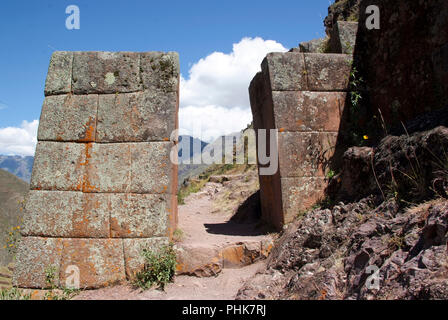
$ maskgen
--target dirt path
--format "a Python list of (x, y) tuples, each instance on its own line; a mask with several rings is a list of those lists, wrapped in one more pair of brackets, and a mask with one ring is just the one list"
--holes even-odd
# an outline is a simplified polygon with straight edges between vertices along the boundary
[(153, 289), (143, 292), (137, 288), (137, 290), (128, 285), (118, 286), (96, 290), (84, 291), (73, 300), (234, 300), (237, 293), (244, 281), (256, 274), (257, 271), (262, 268), (264, 262), (259, 262), (240, 269), (225, 269), (216, 277), (204, 278), (200, 278), (188, 276), (176, 276), (174, 282), (167, 285), (164, 291)]
[[(234, 193), (244, 196), (248, 193), (253, 192), (253, 180), (245, 178), (244, 180), (227, 183), (209, 183), (198, 193), (188, 196), (185, 200), (185, 205), (179, 206), (179, 228), (183, 231), (182, 241), (177, 245), (185, 248), (194, 260), (196, 250), (208, 249), (212, 250), (248, 242), (260, 243), (266, 240), (268, 236), (261, 234), (253, 224), (238, 224), (228, 221), (241, 201), (241, 197), (236, 197)], [(112, 300), (116, 299), (123, 300), (133, 299), (138, 300), (173, 300), (196, 299), (229, 300), (234, 299), (243, 282), (254, 275), (264, 265), (264, 261), (258, 261), (250, 265), (237, 268), (227, 268), (223, 265), (218, 275), (213, 277), (199, 277), (184, 275), (177, 275), (173, 283), (168, 284), (164, 291), (153, 289), (144, 292), (134, 289), (129, 284), (96, 290), (84, 291), (74, 299), (99, 300)]]

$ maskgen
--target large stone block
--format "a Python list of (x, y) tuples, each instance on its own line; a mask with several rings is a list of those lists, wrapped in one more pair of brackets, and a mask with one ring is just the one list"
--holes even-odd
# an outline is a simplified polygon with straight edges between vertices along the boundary
[(30, 191), (26, 203), (22, 235), (29, 236), (54, 237), (66, 237), (105, 238), (109, 237), (110, 232), (109, 223), (109, 217), (111, 209), (109, 201), (109, 195), (105, 194), (84, 194), (80, 192), (46, 191)]
[(84, 167), (86, 159), (86, 148), (87, 144), (52, 142), (46, 142), (42, 141), (37, 144), (30, 187), (33, 190), (49, 190), (72, 191), (81, 191), (84, 172)]
[(128, 279), (130, 280), (134, 279), (136, 274), (144, 268), (145, 262), (144, 258), (142, 254), (144, 250), (159, 250), (163, 246), (168, 245), (168, 238), (162, 237), (161, 238), (139, 239), (123, 239), (124, 245), (124, 256), (126, 269), (126, 274)]
[(51, 58), (45, 85), (45, 96), (67, 93), (71, 92), (72, 71), (73, 53), (71, 52), (66, 52), (58, 51), (53, 53)]
[(158, 194), (162, 193), (171, 194), (177, 194), (177, 185), (175, 182), (175, 167), (170, 160), (170, 156), (171, 148), (173, 148), (174, 144), (170, 142), (151, 142), (149, 143), (134, 143), (130, 144), (132, 160), (131, 170), (132, 172), (132, 185), (130, 191), (134, 193), (145, 193)]
[(299, 91), (290, 91), (286, 92), (276, 91), (272, 93), (273, 97), (275, 124), (278, 128), (287, 131), (338, 131), (341, 117), (345, 103), (346, 93), (342, 92), (321, 92)]
[(347, 91), (348, 89), (351, 66), (352, 56), (343, 54), (304, 54), (304, 58), (306, 66), (306, 71), (308, 82), (308, 91)]
[(325, 195), (324, 190), (326, 186), (325, 178), (319, 177), (295, 177), (293, 178), (281, 178), (282, 200), (284, 220), (285, 224), (292, 222), (296, 216), (311, 208), (318, 201), (323, 199)]
[(38, 140), (43, 141), (64, 141), (91, 142), (95, 141), (97, 111), (98, 103), (98, 95), (58, 95), (56, 96), (47, 96), (44, 102), (40, 119), (38, 134)]
[(101, 95), (99, 99), (97, 142), (123, 142), (162, 141), (169, 139), (172, 131), (176, 129), (178, 101), (177, 93), (173, 92), (164, 92), (153, 90), (148, 90), (143, 92), (122, 94)]
[(353, 54), (356, 42), (356, 38), (358, 27), (358, 22), (338, 21), (333, 26), (331, 33), (331, 42), (330, 40), (331, 52), (334, 53)]
[(272, 91), (296, 91), (307, 90), (307, 82), (304, 55), (301, 53), (289, 52), (287, 53), (269, 53), (263, 61), (262, 64), (262, 68), (263, 76), (270, 81)]
[(67, 278), (70, 274), (66, 273), (67, 268), (71, 266), (75, 266), (79, 269), (80, 281), (80, 289), (93, 289), (112, 285), (124, 282), (126, 280), (124, 263), (123, 240), (119, 239), (63, 239), (63, 248), (60, 272), (61, 284), (65, 284)]
[(279, 135), (279, 164), (281, 177), (305, 177), (325, 176), (325, 171), (328, 169), (329, 161), (333, 155), (337, 137), (337, 133), (323, 133), (301, 132), (281, 132)]
[(13, 285), (18, 287), (39, 289), (48, 288), (49, 286), (46, 275), (47, 271), (54, 270), (54, 275), (53, 284), (57, 286), (59, 285), (59, 273), (63, 244), (62, 239), (33, 237), (22, 237), (17, 254), (13, 280)]
[(179, 92), (179, 75), (180, 71), (179, 62), (179, 57), (177, 52), (170, 52), (166, 53), (162, 52), (146, 52), (140, 54), (140, 67), (143, 86), (146, 89), (154, 90), (164, 92)]
[(201, 247), (194, 245), (183, 244), (175, 246), (177, 260), (176, 273), (180, 275), (189, 275), (199, 277), (210, 277), (215, 276), (221, 272), (223, 268), (223, 261), (221, 251), (217, 248), (205, 246)]
[(276, 228), (279, 232), (283, 228), (284, 220), (282, 209), (281, 190), (280, 176), (279, 171), (274, 175), (259, 175), (260, 187), (260, 202), (261, 206), (262, 220)]
[(319, 39), (314, 39), (307, 42), (303, 42), (299, 44), (299, 48), (295, 51), (306, 53), (324, 53), (325, 51), (328, 40), (328, 38), (317, 38)]
[(108, 144), (89, 144), (87, 155), (86, 168), (86, 172), (83, 184), (83, 192), (108, 192), (123, 193), (131, 191), (131, 145), (126, 143)]
[(132, 238), (168, 237), (170, 218), (172, 212), (171, 203), (170, 199), (171, 195), (131, 194), (113, 194), (111, 197), (111, 205), (112, 211), (110, 212), (111, 226), (111, 237)]
[(125, 52), (75, 52), (73, 60), (73, 81), (72, 86), (75, 94), (100, 93), (134, 92), (142, 89), (139, 66), (140, 62), (140, 58), (139, 53)]

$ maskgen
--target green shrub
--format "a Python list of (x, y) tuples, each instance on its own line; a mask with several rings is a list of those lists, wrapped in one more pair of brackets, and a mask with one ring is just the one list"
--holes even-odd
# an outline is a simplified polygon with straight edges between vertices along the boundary
[(143, 270), (137, 273), (134, 282), (135, 285), (145, 290), (150, 288), (155, 285), (158, 285), (162, 290), (167, 283), (171, 282), (175, 274), (176, 262), (176, 255), (172, 244), (169, 244), (160, 248), (159, 250), (154, 250), (144, 249), (142, 252), (145, 262)]
[(31, 299), (31, 295), (29, 294), (24, 294), (22, 290), (12, 287), (14, 288), (5, 289), (1, 289), (0, 292), (0, 300), (29, 300)]

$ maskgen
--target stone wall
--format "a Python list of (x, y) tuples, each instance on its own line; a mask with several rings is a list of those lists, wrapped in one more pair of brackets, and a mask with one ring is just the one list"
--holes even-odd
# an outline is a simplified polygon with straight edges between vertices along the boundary
[[(269, 53), (262, 63), (262, 71), (255, 76), (249, 88), (255, 130), (262, 129), (275, 129), (278, 133), (278, 148), (279, 168), (274, 175), (260, 175), (260, 194), (263, 219), (279, 229), (286, 223), (290, 222), (299, 214), (324, 197), (324, 190), (326, 186), (326, 174), (329, 169), (329, 161), (333, 154), (340, 123), (340, 118), (344, 109), (348, 87), (352, 56), (344, 54), (329, 54), (290, 52), (286, 53)], [(267, 150), (273, 150), (269, 144)], [(261, 141), (257, 141), (258, 147)]]
[(22, 238), (17, 255), (14, 285), (27, 288), (47, 288), (46, 273), (53, 269), (55, 286), (65, 287), (69, 265), (80, 268), (80, 288), (97, 288), (130, 279), (142, 265), (141, 250), (146, 247), (153, 248), (168, 242), (177, 222), (177, 166), (170, 161), (170, 153), (178, 137), (169, 138), (178, 125), (179, 83), (179, 65), (177, 53), (148, 52), (144, 53), (118, 52), (55, 52), (52, 56), (45, 88), (45, 96), (38, 133), (38, 141), (29, 194), (26, 205)]
[[(359, 76), (365, 80), (365, 99), (363, 99), (363, 111), (359, 123), (352, 124), (360, 131), (368, 125), (370, 120), (376, 115), (379, 119), (378, 110), (381, 110), (382, 116), (387, 127), (388, 133), (404, 133), (402, 124), (412, 120), (426, 113), (448, 106), (448, 2), (444, 0), (418, 1), (394, 0), (362, 0), (360, 8), (360, 26), (354, 56), (355, 64), (359, 71)], [(369, 30), (364, 26), (367, 16), (365, 12), (368, 5), (377, 5), (380, 10), (380, 30)], [(376, 122), (370, 132), (370, 136), (379, 135), (378, 140), (384, 135), (383, 125)]]

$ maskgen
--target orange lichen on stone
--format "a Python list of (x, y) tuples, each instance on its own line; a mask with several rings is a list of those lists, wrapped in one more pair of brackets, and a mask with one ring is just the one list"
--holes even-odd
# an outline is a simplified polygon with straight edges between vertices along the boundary
[(85, 131), (84, 138), (79, 139), (79, 142), (93, 142), (95, 141), (96, 129), (96, 120), (91, 117), (89, 117), (89, 121), (84, 125)]

